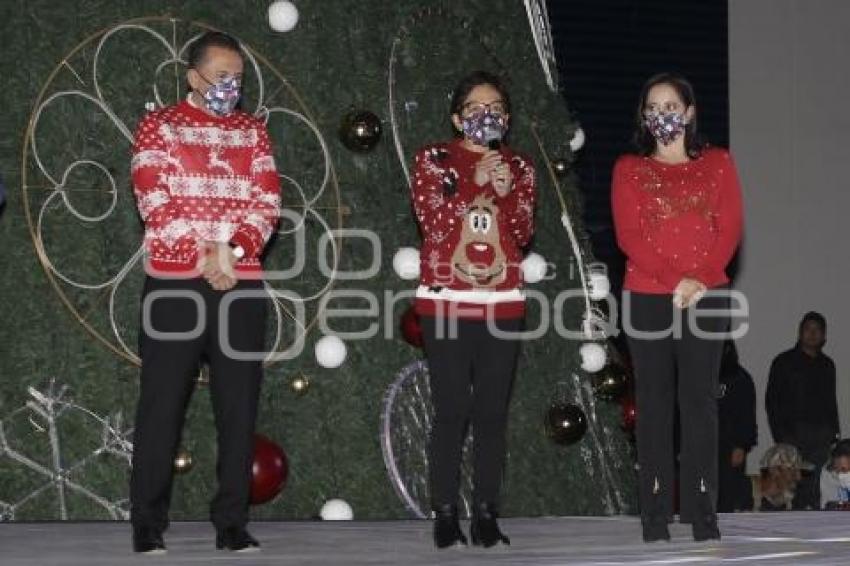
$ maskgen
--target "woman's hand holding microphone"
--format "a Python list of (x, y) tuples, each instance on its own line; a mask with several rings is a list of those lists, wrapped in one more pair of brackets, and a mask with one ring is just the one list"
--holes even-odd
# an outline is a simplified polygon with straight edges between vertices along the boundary
[(482, 186), (489, 182), (493, 185), (494, 189), (498, 196), (503, 197), (509, 194), (512, 188), (513, 180), (513, 176), (508, 163), (503, 160), (500, 152), (493, 150), (488, 150), (477, 163), (475, 169), (474, 180), (477, 186)]

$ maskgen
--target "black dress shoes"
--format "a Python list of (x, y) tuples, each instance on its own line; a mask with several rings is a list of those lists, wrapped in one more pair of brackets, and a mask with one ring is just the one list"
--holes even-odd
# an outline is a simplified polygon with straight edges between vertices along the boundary
[(258, 541), (250, 535), (244, 527), (227, 527), (217, 533), (216, 544), (216, 549), (226, 549), (235, 552), (249, 552), (258, 551), (260, 546)]
[(132, 539), (134, 552), (148, 554), (164, 554), (166, 551), (161, 531), (156, 528), (139, 526), (133, 528), (133, 535)]

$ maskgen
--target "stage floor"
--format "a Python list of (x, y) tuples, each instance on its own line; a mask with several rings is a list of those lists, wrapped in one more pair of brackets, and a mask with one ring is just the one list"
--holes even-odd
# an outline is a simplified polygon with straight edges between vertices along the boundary
[(136, 556), (130, 552), (128, 523), (0, 523), (0, 563), (4, 566), (114, 566), (126, 564), (201, 565), (213, 564), (326, 566), (391, 565), (599, 565), (710, 564), (735, 563), (779, 565), (829, 564), (850, 565), (850, 513), (837, 512), (775, 513), (721, 515), (722, 540), (714, 543), (693, 543), (689, 526), (672, 524), (672, 542), (647, 545), (640, 540), (640, 524), (636, 517), (586, 517), (503, 519), (503, 528), (512, 538), (513, 546), (487, 550), (473, 548), (438, 551), (431, 546), (430, 524), (425, 521), (355, 522), (341, 523), (303, 522), (253, 522), (251, 530), (264, 546), (259, 553), (235, 554), (213, 550), (213, 528), (207, 523), (186, 522), (174, 523), (166, 534), (167, 554), (160, 556)]

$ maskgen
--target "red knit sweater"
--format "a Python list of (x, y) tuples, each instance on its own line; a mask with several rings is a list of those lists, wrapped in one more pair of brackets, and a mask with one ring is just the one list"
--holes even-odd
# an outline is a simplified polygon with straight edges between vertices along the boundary
[(186, 100), (178, 104), (150, 112), (141, 120), (135, 135), (131, 168), (133, 185), (138, 208), (145, 225), (146, 271), (152, 275), (175, 277), (197, 277), (198, 243), (203, 240), (217, 242), (230, 242), (243, 248), (246, 254), (234, 267), (241, 278), (256, 278), (261, 276), (260, 254), (276, 226), (280, 203), (280, 185), (265, 125), (258, 119), (238, 111), (226, 117), (212, 117)]
[(668, 165), (649, 157), (626, 155), (620, 157), (614, 167), (612, 187), (612, 206), (618, 244), (627, 257), (627, 271), (623, 288), (632, 291), (655, 294), (671, 294), (683, 277), (695, 278), (710, 288), (729, 282), (725, 270), (739, 243), (742, 231), (742, 210), (741, 193), (735, 165), (728, 151), (717, 148), (706, 149), (698, 158), (685, 163)]
[(507, 196), (499, 197), (489, 183), (480, 187), (474, 183), (474, 166), (483, 155), (464, 148), (460, 140), (426, 146), (416, 153), (411, 186), (413, 205), (422, 236), (420, 286), (416, 294), (415, 308), (419, 314), (473, 319), (496, 318), (518, 318), (524, 316), (524, 300), (520, 264), (523, 257), (522, 250), (532, 237), (536, 194), (534, 168), (531, 160), (503, 146), (501, 151), (513, 174), (513, 188)]

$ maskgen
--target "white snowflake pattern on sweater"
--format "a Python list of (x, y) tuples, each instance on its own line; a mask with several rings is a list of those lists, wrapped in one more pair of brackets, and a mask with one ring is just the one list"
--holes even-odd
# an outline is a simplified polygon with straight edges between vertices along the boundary
[(222, 119), (210, 116), (186, 101), (176, 105), (151, 112), (141, 120), (135, 135), (131, 168), (134, 190), (140, 214), (145, 224), (145, 241), (150, 265), (154, 270), (193, 272), (197, 259), (197, 249), (199, 241), (231, 242), (244, 248), (245, 255), (236, 266), (238, 270), (260, 270), (259, 256), (278, 223), (280, 203), (280, 185), (265, 125), (259, 120), (240, 111)]

